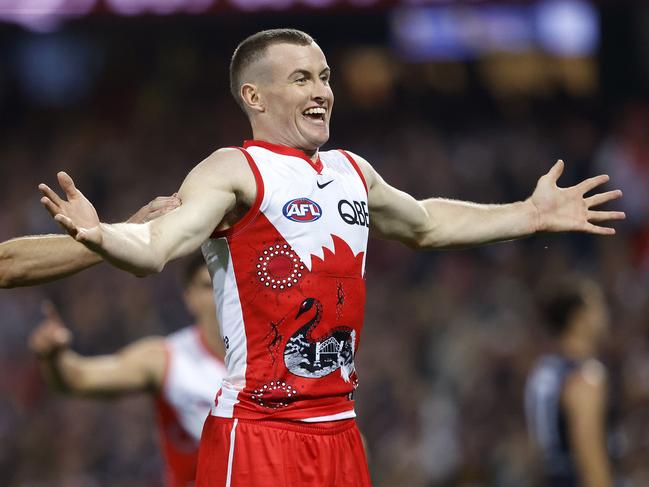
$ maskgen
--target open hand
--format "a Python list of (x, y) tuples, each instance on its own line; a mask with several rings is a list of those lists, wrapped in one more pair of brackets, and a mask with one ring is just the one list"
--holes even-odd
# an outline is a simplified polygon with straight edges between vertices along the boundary
[(43, 183), (39, 184), (38, 188), (43, 195), (40, 201), (59, 224), (74, 238), (92, 248), (101, 244), (101, 232), (99, 227), (100, 221), (94, 206), (75, 186), (71, 177), (66, 172), (58, 172), (57, 177), (60, 186), (63, 190), (67, 199), (63, 199), (47, 185)]
[(606, 211), (592, 210), (592, 208), (617, 199), (622, 196), (622, 190), (615, 190), (599, 193), (587, 197), (584, 195), (610, 180), (608, 175), (600, 175), (585, 180), (574, 186), (566, 188), (558, 187), (557, 182), (564, 169), (564, 164), (563, 160), (558, 160), (548, 173), (541, 177), (538, 182), (535, 190), (529, 200), (534, 206), (537, 212), (537, 231), (555, 232), (566, 231), (579, 231), (602, 235), (615, 235), (615, 229), (600, 225), (598, 223), (625, 219), (625, 213), (620, 211)]
[(127, 223), (137, 223), (139, 224), (148, 222), (157, 218), (180, 206), (181, 202), (176, 192), (172, 196), (159, 196), (157, 197), (141, 208), (127, 220)]

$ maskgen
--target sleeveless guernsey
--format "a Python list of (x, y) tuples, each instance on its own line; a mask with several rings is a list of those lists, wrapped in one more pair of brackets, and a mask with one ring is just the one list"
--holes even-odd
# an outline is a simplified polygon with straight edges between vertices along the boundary
[(276, 418), (309, 421), (327, 421), (354, 417), (353, 392), (358, 383), (354, 360), (363, 324), (365, 297), (364, 271), (369, 222), (366, 184), (356, 163), (343, 151), (321, 152), (315, 164), (300, 150), (256, 141), (248, 141), (242, 150), (255, 176), (258, 196), (248, 215), (227, 231), (214, 234), (202, 247), (212, 277), (216, 307), (226, 350), (227, 373), (212, 410), (213, 415), (227, 418), (260, 419)]

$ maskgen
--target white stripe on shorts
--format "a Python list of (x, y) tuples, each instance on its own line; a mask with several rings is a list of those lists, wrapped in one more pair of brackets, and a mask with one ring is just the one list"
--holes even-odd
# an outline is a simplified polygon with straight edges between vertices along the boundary
[(238, 419), (234, 419), (233, 426), (230, 436), (230, 443), (228, 459), (227, 475), (226, 479), (226, 483), (225, 487), (231, 487), (232, 468), (234, 451), (236, 432), (236, 428), (238, 423)]

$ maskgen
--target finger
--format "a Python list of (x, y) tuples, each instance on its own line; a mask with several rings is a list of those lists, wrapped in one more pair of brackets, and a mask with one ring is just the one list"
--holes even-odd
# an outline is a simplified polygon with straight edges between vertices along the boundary
[(603, 175), (599, 175), (585, 180), (578, 184), (577, 186), (581, 192), (583, 194), (587, 193), (595, 188), (600, 185), (605, 183), (609, 181), (610, 177), (604, 174)]
[(618, 211), (588, 211), (588, 221), (602, 221), (621, 220), (625, 219), (625, 213)]
[(154, 220), (165, 214), (171, 210), (171, 208), (165, 208), (167, 209), (162, 209), (151, 212), (144, 218), (143, 223), (146, 223), (152, 220)]
[(59, 206), (63, 205), (63, 201), (56, 192), (51, 189), (50, 187), (43, 183), (38, 185), (38, 188), (44, 196), (50, 199), (54, 203)]
[(44, 205), (46, 209), (50, 214), (53, 217), (60, 213), (61, 209), (58, 205), (54, 204), (49, 198), (44, 196), (40, 200), (40, 202)]
[(101, 231), (99, 227), (94, 227), (92, 228), (79, 228), (75, 239), (85, 245), (92, 250), (98, 249), (100, 245), (102, 240), (102, 236)]
[(54, 219), (59, 223), (68, 234), (76, 238), (79, 234), (79, 230), (75, 224), (73, 223), (71, 219), (59, 213), (54, 215)]
[(64, 191), (68, 199), (68, 200), (78, 195), (79, 192), (74, 183), (73, 179), (64, 171), (60, 171), (57, 175), (57, 177), (59, 184)]
[(41, 310), (43, 314), (47, 320), (52, 321), (59, 323), (63, 321), (55, 305), (49, 300), (44, 300), (41, 304)]
[(547, 174), (553, 182), (557, 182), (559, 178), (562, 174), (565, 166), (563, 160), (559, 159), (553, 166)]
[(169, 204), (159, 208), (148, 213), (145, 218), (145, 222), (153, 220), (174, 210), (180, 206), (180, 204)]
[(584, 230), (589, 233), (599, 235), (615, 235), (616, 232), (614, 228), (604, 227), (591, 224), (587, 224), (587, 225)]
[(158, 197), (149, 203), (149, 209), (153, 211), (165, 208), (175, 208), (180, 206), (180, 202), (177, 198), (169, 197)]
[(588, 207), (594, 207), (619, 198), (623, 195), (621, 190), (615, 190), (602, 193), (600, 193), (584, 199)]

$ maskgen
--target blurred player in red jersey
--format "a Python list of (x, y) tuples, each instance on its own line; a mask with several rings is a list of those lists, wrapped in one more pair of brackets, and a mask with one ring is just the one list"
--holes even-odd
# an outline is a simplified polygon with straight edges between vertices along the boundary
[(541, 455), (541, 471), (546, 487), (613, 487), (613, 479), (607, 447), (607, 413), (608, 383), (606, 369), (597, 358), (599, 349), (608, 332), (609, 318), (604, 295), (596, 283), (583, 279), (570, 278), (547, 285), (540, 300), (548, 328), (557, 341), (554, 353), (543, 356), (530, 374), (526, 388), (526, 413), (530, 434)]
[(365, 487), (371, 483), (355, 419), (353, 393), (359, 382), (353, 358), (361, 338), (365, 299), (365, 256), (370, 227), (376, 237), (398, 240), (415, 249), (458, 248), (523, 237), (537, 232), (580, 231), (610, 236), (615, 231), (598, 223), (625, 218), (623, 212), (591, 210), (622, 195), (619, 190), (584, 196), (608, 180), (603, 174), (566, 189), (556, 186), (564, 166), (560, 160), (541, 178), (529, 199), (512, 204), (486, 205), (436, 198), (419, 201), (387, 184), (364, 158), (341, 150), (318, 151), (329, 139), (329, 125), (334, 99), (329, 82), (331, 72), (322, 50), (308, 34), (287, 28), (260, 32), (241, 42), (233, 56), (230, 70), (231, 92), (249, 118), (254, 139), (242, 147), (217, 150), (189, 173), (178, 192), (184, 205), (147, 224), (102, 224), (64, 172), (57, 175), (67, 197), (63, 199), (44, 184), (40, 185), (43, 204), (69, 234), (114, 265), (139, 276), (161, 271), (167, 262), (202, 247), (212, 277), (228, 371), (216, 403), (204, 427), (197, 480), (198, 486), (223, 487), (333, 486)]
[[(166, 485), (177, 487), (193, 485), (195, 479), (198, 447), (202, 426), (225, 371), (223, 360), (224, 352), (222, 342), (219, 338), (210, 277), (202, 258), (198, 256), (187, 263), (184, 278), (184, 300), (190, 312), (196, 319), (196, 324), (165, 337), (147, 337), (128, 346), (114, 355), (90, 358), (81, 357), (68, 349), (72, 337), (50, 304), (45, 308), (47, 318), (32, 335), (30, 341), (31, 348), (43, 361), (47, 375), (55, 387), (70, 394), (112, 396), (140, 392), (151, 393), (154, 398), (166, 466)], [(101, 262), (101, 257), (66, 235), (41, 235), (13, 239), (0, 244), (0, 287), (4, 288), (34, 285), (63, 278)], [(142, 223), (156, 218), (180, 205), (180, 200), (174, 195), (169, 197), (157, 197), (134, 214), (128, 221), (134, 223)]]
[(70, 350), (71, 335), (50, 303), (45, 308), (46, 319), (30, 336), (30, 348), (40, 358), (50, 383), (60, 391), (74, 395), (103, 398), (121, 396), (134, 393), (147, 393), (154, 397), (160, 436), (166, 467), (166, 485), (173, 487), (186, 487), (194, 484), (201, 430), (225, 372), (223, 344), (219, 336), (212, 294), (211, 280), (201, 255), (188, 262), (184, 278), (184, 301), (189, 311), (196, 318), (196, 323), (165, 337), (151, 336), (139, 340), (111, 355), (92, 357), (83, 357)]

